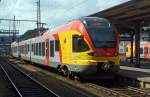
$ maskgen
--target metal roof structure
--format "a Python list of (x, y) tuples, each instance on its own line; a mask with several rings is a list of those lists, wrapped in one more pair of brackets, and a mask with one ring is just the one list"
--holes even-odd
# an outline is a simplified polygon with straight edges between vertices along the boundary
[(132, 27), (138, 22), (139, 24), (139, 22), (142, 23), (150, 22), (150, 0), (132, 0), (130, 1), (129, 1), (125, 3), (119, 5), (105, 10), (95, 13), (89, 16), (107, 17), (105, 18), (107, 18), (111, 21), (116, 25), (120, 25), (118, 26), (121, 27), (121, 25), (125, 27), (131, 28)]

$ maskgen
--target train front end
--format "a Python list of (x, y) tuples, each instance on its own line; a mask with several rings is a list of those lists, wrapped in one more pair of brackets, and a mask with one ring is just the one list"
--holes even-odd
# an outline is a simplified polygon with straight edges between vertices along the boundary
[(119, 36), (115, 29), (114, 28), (110, 23), (109, 21), (103, 18), (91, 17), (86, 17), (81, 19), (80, 18), (81, 24), (80, 29), (81, 35), (74, 35), (73, 38), (73, 49), (74, 53), (73, 54), (75, 60), (74, 62), (79, 65), (77, 67), (76, 65), (76, 70), (83, 73), (88, 74), (101, 74), (110, 72), (113, 73), (117, 72), (120, 68), (120, 60), (118, 52), (119, 48)]

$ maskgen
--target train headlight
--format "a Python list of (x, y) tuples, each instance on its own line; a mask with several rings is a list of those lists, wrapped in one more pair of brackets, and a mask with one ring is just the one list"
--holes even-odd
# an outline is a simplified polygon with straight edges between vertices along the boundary
[(96, 57), (100, 57), (99, 56), (96, 52), (91, 52), (89, 53), (88, 54), (88, 55)]

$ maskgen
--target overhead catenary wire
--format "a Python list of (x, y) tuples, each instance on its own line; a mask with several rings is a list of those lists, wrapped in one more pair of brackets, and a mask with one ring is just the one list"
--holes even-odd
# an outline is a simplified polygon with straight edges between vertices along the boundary
[[(80, 2), (73, 5), (72, 7), (68, 8), (67, 9), (62, 6), (61, 6), (64, 10), (65, 8), (64, 13), (68, 13), (63, 15), (67, 16), (71, 16), (69, 15), (68, 15), (72, 10), (84, 4), (88, 1), (90, 0), (84, 0)], [(57, 10), (54, 15), (55, 17), (57, 14)], [(55, 11), (58, 7), (55, 6)], [(56, 6), (56, 1), (55, 4)], [(69, 9), (69, 10), (68, 11), (68, 9)]]

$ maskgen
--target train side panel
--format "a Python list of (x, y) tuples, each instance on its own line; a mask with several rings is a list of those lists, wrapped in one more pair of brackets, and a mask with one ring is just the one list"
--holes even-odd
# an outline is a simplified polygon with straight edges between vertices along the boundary
[(49, 35), (49, 61), (50, 61), (48, 65), (54, 68), (55, 68), (59, 67), (57, 66), (61, 64), (60, 61), (60, 51), (61, 53), (60, 44), (60, 39), (59, 41), (58, 37), (54, 37), (53, 34), (53, 32), (49, 32), (51, 33), (47, 35)]
[(41, 37), (37, 37), (32, 39), (31, 40), (30, 44), (31, 42), (30, 46), (31, 44), (30, 48), (31, 46), (30, 53), (30, 61), (36, 63), (45, 65), (44, 64), (45, 50), (45, 40), (44, 42), (45, 38), (43, 36), (39, 36)]

